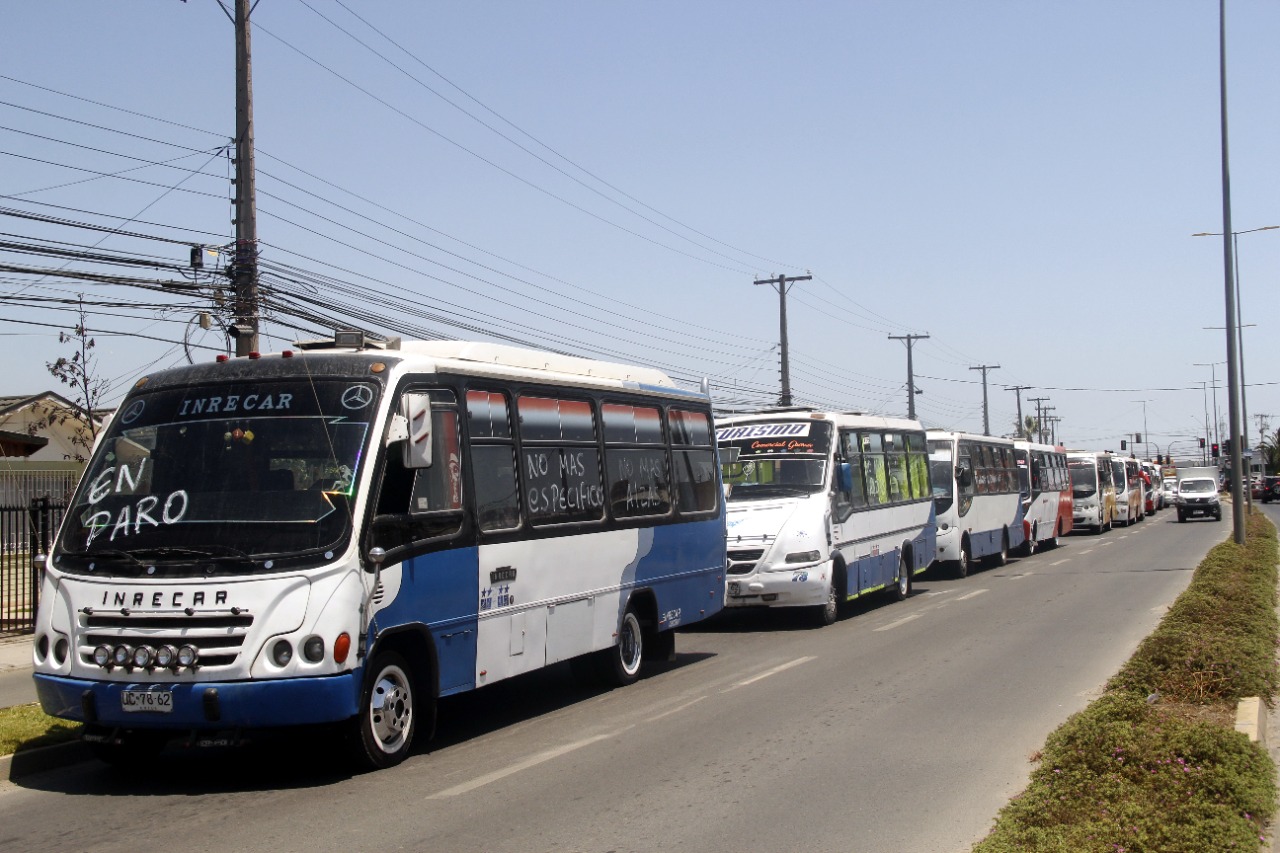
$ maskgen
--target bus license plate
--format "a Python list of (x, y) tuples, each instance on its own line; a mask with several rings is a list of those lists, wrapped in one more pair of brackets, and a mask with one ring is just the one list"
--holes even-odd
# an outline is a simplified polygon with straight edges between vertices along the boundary
[(121, 703), (122, 711), (130, 712), (171, 713), (173, 709), (173, 692), (166, 690), (122, 690), (121, 695)]

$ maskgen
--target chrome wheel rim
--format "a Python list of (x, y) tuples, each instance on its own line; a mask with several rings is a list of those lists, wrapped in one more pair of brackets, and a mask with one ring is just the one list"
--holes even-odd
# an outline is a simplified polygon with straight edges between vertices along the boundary
[(634, 613), (628, 611), (624, 617), (618, 640), (618, 648), (619, 662), (624, 673), (628, 676), (632, 676), (638, 673), (642, 660), (642, 641), (640, 625)]
[(413, 718), (413, 698), (409, 680), (406, 673), (399, 666), (388, 666), (380, 672), (370, 694), (370, 727), (374, 741), (382, 751), (389, 754), (398, 751), (406, 740)]

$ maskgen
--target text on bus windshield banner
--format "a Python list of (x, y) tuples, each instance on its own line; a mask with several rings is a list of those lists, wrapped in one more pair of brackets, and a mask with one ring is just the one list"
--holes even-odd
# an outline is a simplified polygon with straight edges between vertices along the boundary
[(739, 441), (747, 439), (780, 439), (802, 437), (806, 437), (810, 434), (811, 422), (788, 422), (784, 423), (766, 423), (724, 427), (717, 429), (717, 442)]

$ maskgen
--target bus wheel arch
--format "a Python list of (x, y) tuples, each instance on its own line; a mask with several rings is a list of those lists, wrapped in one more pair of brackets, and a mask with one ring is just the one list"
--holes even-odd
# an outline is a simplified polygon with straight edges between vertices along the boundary
[(435, 664), (434, 645), (425, 627), (407, 627), (379, 636), (364, 663), (364, 674), (351, 745), (357, 763), (365, 768), (380, 769), (400, 764), (410, 753), (415, 740), (420, 736), (429, 739), (434, 735), (438, 689), (438, 669)]

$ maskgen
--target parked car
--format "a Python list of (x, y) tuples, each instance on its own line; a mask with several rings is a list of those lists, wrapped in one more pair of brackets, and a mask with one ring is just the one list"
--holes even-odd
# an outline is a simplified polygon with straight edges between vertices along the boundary
[(1266, 476), (1263, 480), (1263, 484), (1261, 492), (1260, 499), (1263, 503), (1268, 503), (1273, 500), (1280, 500), (1280, 476)]

